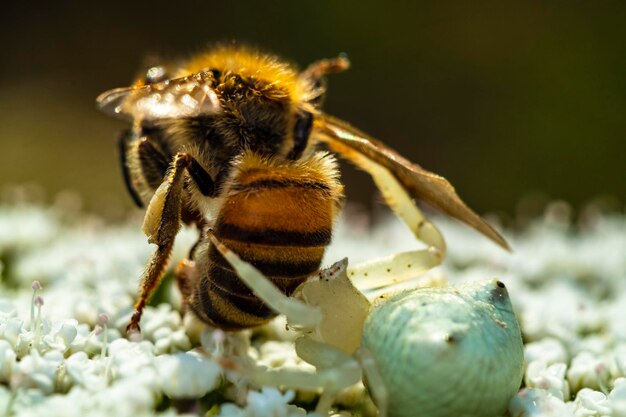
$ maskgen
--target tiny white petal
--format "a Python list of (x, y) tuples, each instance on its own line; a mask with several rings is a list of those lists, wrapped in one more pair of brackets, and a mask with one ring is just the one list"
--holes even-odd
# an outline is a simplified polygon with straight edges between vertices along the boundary
[(526, 385), (530, 388), (539, 388), (547, 391), (553, 396), (562, 400), (569, 399), (569, 385), (565, 378), (565, 374), (567, 367), (565, 363), (557, 363), (547, 366), (547, 364), (539, 359), (529, 363), (526, 372), (525, 379)]
[(569, 381), (572, 392), (576, 392), (584, 388), (589, 388), (598, 390), (605, 386), (608, 378), (608, 367), (602, 359), (589, 352), (582, 352), (574, 357), (567, 372), (567, 378)]
[(173, 398), (190, 398), (201, 397), (216, 388), (220, 384), (222, 370), (219, 365), (207, 358), (191, 353), (180, 353), (172, 355), (164, 355), (156, 358), (156, 367), (159, 378), (161, 388), (165, 394)]
[(615, 385), (608, 397), (610, 401), (611, 412), (612, 412), (611, 416), (616, 417), (626, 417), (626, 378), (619, 378), (615, 381)]
[(608, 415), (610, 412), (610, 405), (607, 400), (607, 397), (601, 392), (587, 388), (583, 388), (578, 393), (574, 402), (576, 406), (576, 416), (603, 415)]
[[(15, 305), (10, 299), (0, 298), (0, 323), (7, 319), (12, 318), (17, 316), (17, 310)], [(1, 273), (1, 268), (0, 271)]]
[(540, 359), (548, 365), (559, 362), (566, 363), (568, 360), (568, 354), (560, 341), (554, 338), (546, 338), (539, 341), (526, 344), (524, 348), (525, 356), (525, 360), (529, 363)]

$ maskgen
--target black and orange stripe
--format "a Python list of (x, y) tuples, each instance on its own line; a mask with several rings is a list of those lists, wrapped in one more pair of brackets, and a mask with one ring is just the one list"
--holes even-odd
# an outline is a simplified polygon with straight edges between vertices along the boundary
[[(334, 161), (322, 161), (314, 158), (310, 164), (276, 164), (271, 161), (242, 161), (226, 192), (227, 197), (219, 212), (214, 228), (215, 236), (244, 260), (252, 264), (271, 280), (285, 294), (290, 295), (309, 276), (318, 270), (326, 247), (331, 240), (333, 222), (341, 196), (342, 189), (335, 172), (323, 172), (329, 169), (335, 169)], [(238, 330), (262, 324), (277, 315), (254, 295), (217, 250), (212, 245), (206, 254), (209, 262), (206, 274), (198, 284), (191, 307), (199, 317), (210, 324), (225, 330)]]

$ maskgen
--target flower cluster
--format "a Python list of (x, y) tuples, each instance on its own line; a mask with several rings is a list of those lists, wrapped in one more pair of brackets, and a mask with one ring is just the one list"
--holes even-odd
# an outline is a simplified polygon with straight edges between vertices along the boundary
[[(167, 287), (156, 304), (147, 307), (142, 322), (142, 341), (128, 341), (123, 332), (131, 313), (138, 280), (151, 250), (136, 224), (107, 225), (91, 218), (65, 219), (53, 210), (32, 206), (0, 205), (0, 416), (158, 416), (165, 417), (207, 415), (222, 416), (302, 416), (315, 414), (293, 404), (314, 405), (319, 392), (281, 391), (275, 388), (253, 386), (219, 359), (224, 355), (241, 357), (242, 363), (268, 368), (314, 370), (293, 353), (293, 335), (285, 332), (281, 319), (259, 330), (230, 334), (198, 327), (178, 313), (178, 294)], [(509, 411), (511, 417), (586, 416), (626, 416), (626, 328), (623, 323), (626, 312), (626, 220), (624, 216), (599, 216), (584, 228), (576, 229), (570, 223), (548, 215), (509, 237), (515, 252), (507, 254), (466, 227), (444, 219), (434, 219), (448, 241), (449, 253), (444, 265), (431, 274), (445, 275), (450, 282), (458, 283), (496, 277), (506, 283), (524, 334), (526, 363), (524, 387), (511, 401)], [(419, 244), (397, 219), (386, 221), (371, 230), (348, 216), (338, 227), (325, 264), (347, 256), (352, 263), (411, 249)], [(336, 397), (341, 416), (374, 414), (360, 384)], [(178, 238), (173, 259), (181, 259), (195, 239), (193, 231), (183, 231)]]

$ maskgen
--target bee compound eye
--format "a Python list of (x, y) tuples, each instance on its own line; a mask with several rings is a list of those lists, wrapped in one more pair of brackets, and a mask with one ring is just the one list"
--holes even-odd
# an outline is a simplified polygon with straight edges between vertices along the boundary
[(294, 141), (294, 146), (288, 157), (294, 160), (299, 159), (306, 148), (313, 124), (313, 115), (309, 112), (302, 112), (297, 115), (294, 127), (293, 135)]

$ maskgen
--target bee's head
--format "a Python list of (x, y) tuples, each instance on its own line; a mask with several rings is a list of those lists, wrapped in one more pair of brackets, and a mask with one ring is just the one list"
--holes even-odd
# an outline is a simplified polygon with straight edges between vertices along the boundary
[(293, 103), (288, 91), (284, 88), (267, 81), (253, 77), (242, 77), (238, 74), (228, 73), (222, 76), (222, 82), (217, 85), (215, 89), (221, 104), (221, 113), (216, 119), (217, 130), (226, 138), (226, 142), (235, 149), (249, 149), (261, 155), (277, 156), (295, 160), (300, 158), (306, 148), (312, 125), (312, 117), (311, 113), (298, 110), (297, 106)]

